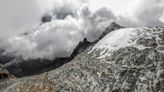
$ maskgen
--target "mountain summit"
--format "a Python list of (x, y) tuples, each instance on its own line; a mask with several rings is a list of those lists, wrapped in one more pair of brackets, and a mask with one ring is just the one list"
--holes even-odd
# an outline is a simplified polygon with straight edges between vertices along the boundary
[[(109, 32), (109, 27), (106, 31), (108, 31), (106, 36), (99, 40), (95, 42), (86, 46), (80, 45), (86, 47), (82, 51), (78, 50), (78, 54), (75, 55), (70, 61), (58, 68), (45, 72), (45, 73), (29, 77), (11, 80), (7, 80), (0, 83), (0, 91), (3, 92), (60, 92), (118, 92), (163, 92), (164, 90), (164, 48), (164, 28), (157, 27), (129, 28), (123, 28), (115, 30)], [(83, 42), (87, 42), (86, 40)]]

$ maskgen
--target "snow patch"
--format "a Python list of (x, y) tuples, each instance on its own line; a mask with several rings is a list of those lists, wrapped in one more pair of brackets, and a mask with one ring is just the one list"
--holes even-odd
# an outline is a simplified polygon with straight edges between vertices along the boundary
[(101, 49), (108, 48), (110, 50), (119, 50), (117, 49), (121, 48), (133, 45), (135, 43), (131, 41), (132, 37), (136, 35), (136, 29), (130, 28), (123, 28), (125, 29), (120, 29), (112, 32), (110, 33), (97, 43), (94, 47), (95, 48)]
[[(100, 57), (98, 57), (98, 59), (105, 58), (103, 57), (109, 56), (115, 51), (121, 49), (119, 48), (123, 48), (131, 46), (137, 48), (139, 50), (143, 50), (147, 48), (151, 48), (151, 46), (148, 46), (141, 43), (142, 44), (138, 44), (138, 41), (142, 40), (139, 38), (145, 39), (149, 39), (156, 42), (154, 43), (157, 43), (157, 47), (160, 46), (158, 42), (159, 42), (160, 38), (160, 33), (162, 33), (163, 29), (159, 28), (150, 28), (144, 27), (142, 28), (125, 28), (117, 30), (116, 30), (112, 32), (107, 35), (95, 45), (89, 53), (90, 53), (95, 50), (102, 50), (101, 54), (100, 52)], [(159, 52), (164, 53), (164, 51), (160, 50)]]

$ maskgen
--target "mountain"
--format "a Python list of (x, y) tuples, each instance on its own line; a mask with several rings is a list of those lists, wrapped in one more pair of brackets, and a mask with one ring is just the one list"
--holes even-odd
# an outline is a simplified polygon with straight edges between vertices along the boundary
[(8, 70), (9, 72), (17, 77), (21, 77), (33, 75), (39, 74), (49, 70), (57, 68), (70, 61), (77, 55), (82, 52), (89, 46), (94, 44), (105, 36), (105, 35), (114, 30), (118, 29), (123, 28), (123, 27), (119, 25), (114, 22), (104, 31), (99, 39), (99, 40), (98, 40), (94, 42), (88, 42), (86, 38), (78, 44), (78, 45), (75, 49), (71, 56), (69, 57), (61, 58), (57, 58), (53, 60), (41, 59), (37, 58), (39, 59), (31, 59), (25, 60), (21, 57), (17, 57), (11, 54), (3, 54), (4, 50), (1, 51), (0, 58), (0, 64), (2, 64), (4, 68)]
[(57, 68), (50, 71), (47, 71), (41, 74), (22, 78), (14, 79), (7, 80), (0, 82), (0, 92), (164, 92), (164, 28), (156, 27), (145, 27), (141, 28), (123, 28), (113, 31), (109, 31), (106, 36), (99, 40), (87, 46), (81, 51), (78, 48), (78, 54), (76, 54), (74, 58), (70, 59), (70, 61)]

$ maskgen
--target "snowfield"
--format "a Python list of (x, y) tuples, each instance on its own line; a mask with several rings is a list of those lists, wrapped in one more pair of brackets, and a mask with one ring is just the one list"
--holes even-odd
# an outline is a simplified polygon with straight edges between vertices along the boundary
[[(107, 35), (96, 44), (89, 53), (90, 53), (95, 50), (102, 50), (101, 52), (101, 56), (97, 58), (103, 58), (110, 55), (110, 53), (114, 52), (115, 51), (120, 49), (121, 48), (129, 47), (131, 46), (136, 48), (140, 50), (147, 49), (145, 48), (150, 48), (149, 44), (150, 45), (151, 45), (155, 43), (156, 43), (157, 47), (161, 47), (164, 46), (159, 44), (161, 43), (159, 43), (162, 39), (161, 40), (160, 35), (163, 31), (163, 30), (159, 28), (159, 29), (154, 28), (150, 29), (145, 27), (141, 28), (125, 28), (116, 30), (112, 32)], [(142, 39), (149, 40), (146, 42), (142, 42)], [(164, 51), (159, 49), (158, 51), (162, 53), (164, 52)], [(158, 31), (153, 31), (156, 30)], [(146, 43), (146, 47), (145, 45)]]
[(107, 48), (112, 50), (116, 50), (123, 47), (130, 46), (135, 42), (131, 42), (131, 38), (137, 35), (136, 30), (137, 29), (131, 28), (123, 28), (125, 29), (120, 29), (112, 32), (110, 33), (97, 43), (94, 48), (98, 48), (100, 49)]

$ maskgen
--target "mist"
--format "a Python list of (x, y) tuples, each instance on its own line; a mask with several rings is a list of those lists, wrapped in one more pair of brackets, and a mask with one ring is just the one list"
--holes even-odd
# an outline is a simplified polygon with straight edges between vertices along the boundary
[(162, 15), (163, 17), (164, 5), (164, 0), (123, 0), (125, 1), (119, 0), (92, 0), (90, 1), (94, 3), (91, 3), (89, 7), (94, 11), (95, 11), (100, 8), (105, 7), (106, 7), (112, 11), (116, 16), (117, 20), (117, 24), (118, 23), (124, 26), (131, 27), (135, 27), (152, 26), (158, 26), (163, 27), (164, 25), (162, 21), (160, 20), (164, 20), (163, 19)]
[[(90, 9), (86, 6), (80, 7), (76, 7), (70, 2), (64, 2), (59, 6), (61, 7), (55, 7), (49, 12), (53, 18), (51, 22), (45, 23), (44, 24), (35, 26), (33, 30), (27, 35), (22, 35), (14, 36), (8, 39), (7, 40), (5, 46), (6, 54), (11, 53), (15, 55), (16, 56), (20, 56), (24, 58), (25, 59), (37, 59), (37, 58), (53, 60), (53, 59), (61, 57), (69, 57), (72, 53), (78, 44), (85, 38), (90, 42), (92, 42), (98, 39), (104, 30), (100, 30), (103, 28), (107, 27), (112, 21), (113, 23), (113, 17), (114, 17), (113, 13), (106, 8), (103, 8), (95, 12), (90, 11)], [(83, 2), (79, 1), (78, 3), (82, 5), (83, 5)], [(106, 12), (105, 15), (102, 13)]]
[[(69, 57), (81, 40), (82, 42), (85, 37), (89, 42), (93, 42), (98, 39), (104, 30), (113, 22), (115, 22), (123, 26), (128, 27), (158, 26), (163, 27), (164, 25), (163, 21), (164, 19), (164, 0), (125, 0), (122, 4), (122, 0), (111, 1), (113, 0), (94, 0), (96, 1), (90, 0), (91, 1), (85, 0), (41, 0), (43, 1), (35, 0), (19, 0), (11, 1), (7, 0), (5, 1), (0, 1), (1, 18), (0, 19), (0, 33), (1, 31), (0, 39), (1, 43), (0, 47), (5, 49), (5, 54), (11, 53), (16, 56), (20, 56), (26, 59), (34, 59), (41, 58), (41, 59), (45, 58), (51, 60), (61, 57)], [(46, 14), (50, 15), (53, 19), (49, 22), (40, 24), (40, 18)], [(29, 33), (26, 35), (22, 35), (24, 32)], [(149, 4), (146, 3), (149, 2)]]
[(15, 1), (7, 0), (1, 0), (0, 3), (0, 16), (1, 14), (0, 21), (0, 35), (1, 39), (3, 37), (10, 37), (14, 35), (16, 35), (25, 30), (28, 29), (34, 25), (38, 21), (40, 16), (42, 15), (42, 11), (41, 11), (37, 2), (35, 1), (37, 0), (13, 0)]

